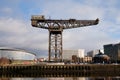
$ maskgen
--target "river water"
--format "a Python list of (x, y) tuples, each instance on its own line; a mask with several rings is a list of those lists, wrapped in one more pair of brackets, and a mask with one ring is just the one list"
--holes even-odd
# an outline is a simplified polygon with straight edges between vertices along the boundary
[(4, 78), (0, 78), (0, 80), (120, 80), (120, 77), (118, 76), (114, 77), (38, 77), (34, 78), (24, 77), (19, 77), (15, 78), (17, 77), (7, 78), (8, 77)]
[[(30, 67), (31, 68), (25, 68), (26, 71), (24, 73), (24, 67), (20, 67), (20, 69), (17, 67), (18, 68), (14, 67), (15, 68), (7, 67), (1, 67), (0, 76), (0, 80), (120, 80), (120, 66), (117, 65), (116, 67), (116, 65), (110, 66), (105, 67), (105, 69), (102, 68), (104, 68), (102, 64), (102, 67), (100, 64), (100, 70), (98, 69), (100, 71), (95, 71), (96, 69), (91, 72), (87, 66), (87, 69), (85, 65), (85, 67), (83, 66), (82, 66), (84, 70), (84, 71), (68, 70), (65, 71), (64, 68), (63, 70), (59, 70), (63, 68), (60, 68), (57, 70), (55, 70), (56, 68), (53, 70), (49, 70), (46, 72), (41, 72), (42, 69), (41, 68), (40, 66), (41, 71), (40, 69), (40, 71), (36, 70), (40, 67), (39, 66), (35, 68), (35, 71), (34, 69)], [(45, 69), (42, 70), (44, 71), (47, 69), (43, 70)], [(49, 69), (51, 69), (50, 67)], [(76, 69), (78, 69), (77, 67)], [(81, 70), (81, 67), (80, 68)], [(88, 70), (85, 70), (86, 69)]]

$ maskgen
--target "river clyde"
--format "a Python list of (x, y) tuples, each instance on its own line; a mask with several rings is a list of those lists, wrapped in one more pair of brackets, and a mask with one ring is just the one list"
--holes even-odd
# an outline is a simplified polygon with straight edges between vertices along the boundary
[(120, 80), (120, 66), (119, 64), (115, 65), (117, 64), (85, 64), (83, 65), (20, 65), (0, 66), (0, 74), (1, 80), (19, 80), (17, 79), (22, 80)]

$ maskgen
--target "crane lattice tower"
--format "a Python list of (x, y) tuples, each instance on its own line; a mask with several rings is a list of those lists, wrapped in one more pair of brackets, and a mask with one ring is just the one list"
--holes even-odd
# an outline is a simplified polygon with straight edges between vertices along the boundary
[(46, 19), (45, 20), (44, 15), (33, 15), (31, 19), (31, 24), (34, 28), (35, 27), (46, 29), (49, 31), (49, 61), (51, 61), (51, 58), (54, 58), (55, 61), (62, 60), (62, 53), (63, 49), (62, 44), (62, 33), (64, 29), (68, 29), (87, 26), (93, 25), (97, 25), (99, 21), (99, 19), (93, 20), (78, 20), (74, 19), (64, 20), (60, 20)]

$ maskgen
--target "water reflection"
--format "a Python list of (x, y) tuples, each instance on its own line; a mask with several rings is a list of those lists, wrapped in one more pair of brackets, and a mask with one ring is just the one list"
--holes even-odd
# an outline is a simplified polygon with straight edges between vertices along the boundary
[(45, 78), (0, 78), (0, 80), (120, 80), (120, 77), (47, 77)]

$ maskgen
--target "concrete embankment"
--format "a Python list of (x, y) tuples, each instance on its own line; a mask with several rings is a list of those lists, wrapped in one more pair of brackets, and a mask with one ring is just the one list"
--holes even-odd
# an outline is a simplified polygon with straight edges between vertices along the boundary
[(120, 76), (120, 65), (103, 64), (88, 64), (86, 65), (14, 65), (0, 66), (0, 77), (78, 77), (83, 76), (87, 77), (92, 76)]

